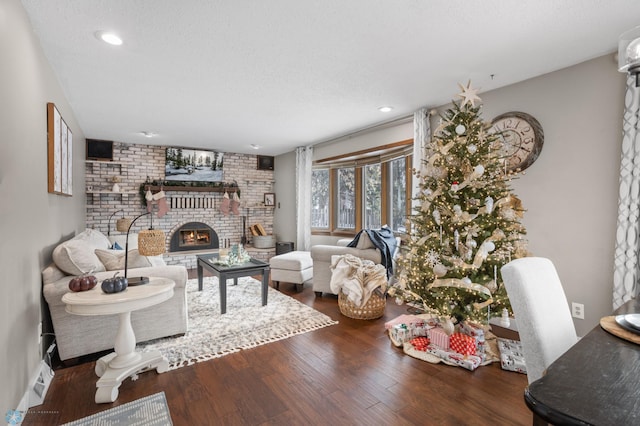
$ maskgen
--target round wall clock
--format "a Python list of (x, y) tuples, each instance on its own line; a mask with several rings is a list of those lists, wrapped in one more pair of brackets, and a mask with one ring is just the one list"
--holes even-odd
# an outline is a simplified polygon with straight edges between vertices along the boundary
[(542, 149), (544, 138), (543, 130), (538, 120), (529, 114), (516, 111), (505, 113), (495, 117), (491, 124), (490, 132), (496, 134), (501, 142), (501, 152), (507, 163), (506, 167), (510, 171), (523, 171), (534, 163), (538, 157)]

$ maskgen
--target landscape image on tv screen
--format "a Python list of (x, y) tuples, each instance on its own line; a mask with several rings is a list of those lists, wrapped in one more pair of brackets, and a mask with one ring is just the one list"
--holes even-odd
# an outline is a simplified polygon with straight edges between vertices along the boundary
[(166, 149), (165, 180), (170, 181), (220, 182), (223, 181), (223, 153), (221, 152), (170, 147)]

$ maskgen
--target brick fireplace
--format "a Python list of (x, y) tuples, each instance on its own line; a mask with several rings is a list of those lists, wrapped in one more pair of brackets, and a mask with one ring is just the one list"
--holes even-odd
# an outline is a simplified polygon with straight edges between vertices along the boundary
[[(264, 193), (274, 192), (273, 170), (257, 170), (256, 155), (225, 153), (224, 168), (224, 181), (236, 184), (240, 191), (241, 206), (239, 215), (223, 214), (220, 209), (224, 192), (176, 189), (164, 186), (169, 212), (161, 218), (154, 214), (153, 227), (165, 231), (167, 252), (163, 256), (167, 264), (179, 264), (189, 268), (196, 268), (195, 255), (240, 243), (244, 234), (250, 236), (248, 229), (243, 229), (243, 215), (246, 219), (246, 227), (260, 222), (269, 235), (273, 233), (273, 222), (274, 208), (263, 206)], [(86, 227), (97, 229), (106, 234), (110, 215), (119, 209), (123, 209), (123, 216), (132, 218), (147, 210), (141, 203), (140, 185), (148, 179), (155, 180), (164, 178), (165, 148), (160, 146), (131, 144), (114, 142), (114, 162), (86, 162), (85, 168), (87, 204), (86, 217)], [(177, 229), (191, 222), (205, 225), (215, 233), (202, 236), (200, 224), (195, 227), (193, 237), (185, 232), (183, 243), (195, 237), (195, 246), (185, 250), (176, 250), (170, 246)], [(266, 261), (275, 254), (275, 249), (256, 249), (248, 245), (246, 249), (252, 257)], [(122, 177), (120, 193), (111, 193), (113, 175)], [(131, 232), (138, 232), (148, 226), (142, 221), (138, 221)], [(111, 222), (111, 234), (117, 232)]]

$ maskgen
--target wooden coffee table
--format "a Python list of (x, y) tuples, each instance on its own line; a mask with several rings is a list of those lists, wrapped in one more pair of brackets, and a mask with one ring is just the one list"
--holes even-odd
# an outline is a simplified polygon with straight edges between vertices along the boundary
[(234, 280), (234, 285), (237, 285), (237, 278), (248, 276), (262, 275), (262, 306), (267, 305), (267, 299), (270, 269), (269, 264), (256, 259), (251, 258), (248, 262), (240, 264), (228, 266), (216, 263), (219, 258), (217, 254), (197, 255), (198, 288), (200, 292), (203, 287), (203, 272), (205, 268), (218, 277), (219, 281), (221, 314), (226, 313), (226, 296), (227, 280), (233, 278)]
[[(139, 372), (150, 370), (155, 368), (158, 373), (166, 372), (168, 368), (168, 360), (158, 351), (153, 351), (141, 353), (135, 351), (136, 342), (134, 333), (131, 323), (131, 312), (152, 306), (170, 299), (173, 295), (174, 281), (166, 278), (159, 278), (151, 277), (148, 284), (136, 286), (131, 286), (119, 293), (107, 294), (102, 291), (99, 285), (91, 290), (83, 292), (68, 292), (61, 299), (67, 305), (65, 310), (71, 314), (89, 316), (118, 314), (119, 318), (119, 325), (114, 346), (114, 352), (101, 358), (96, 362), (95, 371), (99, 379), (96, 385), (97, 389), (95, 397), (95, 403), (108, 403), (113, 402), (117, 399), (121, 382), (128, 377), (136, 378)], [(80, 336), (89, 340), (92, 336)]]

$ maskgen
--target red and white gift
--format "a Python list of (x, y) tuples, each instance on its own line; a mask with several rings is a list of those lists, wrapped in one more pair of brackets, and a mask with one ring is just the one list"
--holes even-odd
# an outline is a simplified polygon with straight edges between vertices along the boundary
[(476, 342), (475, 338), (466, 334), (460, 333), (455, 333), (450, 336), (450, 340), (449, 344), (451, 349), (460, 354), (465, 355), (476, 355)]
[(486, 343), (484, 330), (481, 325), (466, 321), (465, 321), (460, 324), (460, 332), (468, 335), (474, 337), (476, 344), (476, 354), (480, 355), (485, 353), (485, 347)]

